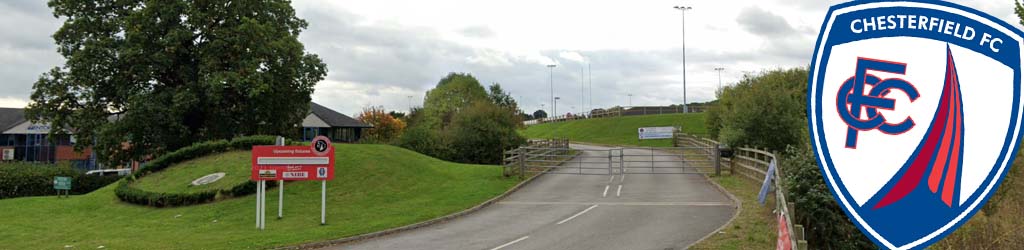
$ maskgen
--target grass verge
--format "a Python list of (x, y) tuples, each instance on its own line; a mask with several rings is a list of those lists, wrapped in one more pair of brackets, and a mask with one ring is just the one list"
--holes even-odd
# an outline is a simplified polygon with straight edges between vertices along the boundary
[(757, 199), (760, 183), (738, 176), (725, 175), (711, 178), (742, 202), (740, 214), (728, 225), (719, 232), (692, 246), (693, 249), (774, 249), (776, 244), (776, 231), (773, 210), (774, 206), (770, 202), (765, 205), (758, 203)]
[(290, 182), (285, 187), (284, 219), (275, 219), (277, 190), (268, 191), (268, 218), (266, 231), (255, 230), (255, 196), (249, 196), (194, 206), (167, 208), (151, 208), (122, 202), (113, 194), (114, 184), (91, 193), (66, 199), (51, 197), (34, 197), (0, 200), (0, 218), (4, 218), (0, 232), (0, 247), (12, 249), (63, 249), (68, 246), (73, 249), (95, 249), (101, 246), (108, 249), (260, 249), (347, 237), (416, 223), (467, 209), (502, 193), (519, 182), (514, 178), (502, 178), (500, 167), (449, 163), (400, 148), (383, 145), (336, 145), (336, 178), (328, 183), (327, 206), (327, 225), (319, 226), (320, 182)]
[(693, 134), (706, 134), (704, 113), (689, 113), (687, 114), (673, 114), (613, 117), (549, 123), (528, 126), (525, 130), (521, 130), (522, 134), (528, 138), (567, 138), (571, 141), (595, 143), (599, 144), (668, 147), (672, 146), (672, 141), (669, 139), (649, 140), (638, 141), (638, 128), (643, 127), (677, 126), (682, 128), (683, 132)]
[[(193, 193), (211, 190), (226, 190), (249, 180), (251, 173), (251, 151), (232, 151), (225, 153), (212, 155), (190, 160), (177, 164), (173, 167), (147, 175), (132, 183), (131, 186), (147, 191), (167, 193)], [(192, 186), (191, 182), (201, 177), (222, 171), (226, 175), (218, 181), (206, 185)]]

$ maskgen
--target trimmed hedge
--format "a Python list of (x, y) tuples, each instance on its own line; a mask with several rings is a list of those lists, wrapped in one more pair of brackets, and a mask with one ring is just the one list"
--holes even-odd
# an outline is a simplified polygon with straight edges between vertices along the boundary
[[(224, 140), (210, 141), (198, 143), (192, 145), (161, 156), (149, 162), (143, 167), (120, 182), (114, 192), (122, 201), (142, 205), (160, 207), (186, 206), (211, 202), (220, 199), (243, 196), (256, 192), (256, 183), (252, 181), (247, 181), (228, 189), (206, 191), (191, 193), (171, 193), (153, 192), (131, 187), (133, 182), (149, 174), (161, 171), (178, 163), (205, 156), (235, 150), (250, 150), (255, 145), (274, 145), (276, 136), (250, 136), (236, 138), (230, 141)], [(285, 143), (293, 146), (296, 142), (289, 141)], [(268, 186), (273, 186), (275, 182), (268, 182)]]
[(72, 178), (72, 188), (69, 193), (72, 194), (85, 194), (110, 184), (120, 179), (120, 176), (97, 176), (85, 175), (81, 172), (70, 167), (65, 161), (59, 164), (4, 163), (0, 165), (0, 199), (34, 196), (40, 196), (55, 195), (56, 191), (53, 188), (53, 180), (55, 176), (66, 176)]

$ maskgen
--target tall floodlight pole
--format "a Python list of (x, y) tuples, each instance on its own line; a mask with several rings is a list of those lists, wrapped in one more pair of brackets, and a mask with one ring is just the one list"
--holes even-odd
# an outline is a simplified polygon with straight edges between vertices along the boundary
[[(553, 109), (554, 109), (555, 98), (553, 94), (553, 68), (557, 66), (553, 64), (546, 65), (549, 69), (549, 79), (550, 89), (551, 105)], [(556, 110), (551, 110), (553, 115), (555, 111)]]
[(407, 96), (408, 100), (409, 111), (411, 112), (412, 111), (411, 100), (414, 97), (410, 95), (411, 96)]
[(632, 98), (633, 94), (627, 94), (628, 98), (628, 103), (631, 108), (632, 106)]
[(588, 112), (589, 112), (593, 110), (592, 96), (592, 70), (590, 65), (588, 62), (588, 85), (589, 95), (588, 99), (589, 107)]
[(682, 41), (683, 75), (683, 95), (684, 99), (683, 101), (684, 113), (689, 113), (687, 101), (686, 70), (686, 50), (685, 27), (685, 14), (687, 10), (691, 10), (693, 7), (683, 6), (674, 6), (674, 8), (681, 11), (682, 15)]
[[(560, 97), (554, 97), (553, 108), (553, 112), (557, 112), (557, 101), (560, 100)], [(558, 118), (557, 117), (557, 114), (558, 113), (554, 113), (556, 114), (554, 117)]]
[(718, 71), (719, 85), (718, 89), (719, 88), (720, 89), (722, 88), (722, 84), (721, 75), (722, 71), (726, 68), (720, 67), (716, 67), (718, 68), (714, 68), (714, 70)]
[(585, 86), (585, 80), (584, 69), (585, 68), (581, 67), (581, 73), (580, 77), (581, 83), (581, 90), (580, 109), (577, 114), (583, 114), (582, 108), (586, 107), (584, 105), (586, 99), (585, 96), (586, 87)]

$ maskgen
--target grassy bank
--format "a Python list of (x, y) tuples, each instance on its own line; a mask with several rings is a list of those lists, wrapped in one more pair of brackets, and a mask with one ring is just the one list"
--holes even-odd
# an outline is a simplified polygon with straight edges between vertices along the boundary
[(123, 203), (113, 195), (114, 184), (86, 195), (62, 199), (51, 197), (35, 197), (0, 200), (0, 217), (4, 218), (0, 232), (0, 247), (12, 249), (64, 249), (66, 245), (76, 249), (97, 249), (100, 245), (107, 249), (257, 249), (346, 237), (411, 224), (463, 210), (500, 194), (515, 184), (515, 179), (501, 177), (501, 168), (490, 166), (456, 164), (427, 157), (404, 149), (382, 145), (336, 145), (337, 166), (335, 180), (328, 182), (327, 207), (327, 225), (319, 226), (320, 182), (295, 182), (286, 184), (285, 192), (284, 219), (276, 220), (277, 190), (270, 191), (267, 226), (265, 231), (255, 230), (255, 196), (249, 196), (194, 206), (170, 208), (153, 208)]
[(742, 202), (740, 213), (733, 221), (719, 232), (693, 246), (692, 249), (774, 249), (776, 242), (776, 231), (773, 211), (774, 205), (769, 202), (765, 205), (761, 205), (757, 200), (760, 183), (736, 175), (725, 175), (710, 178), (720, 185)]
[(639, 141), (637, 129), (641, 127), (657, 127), (666, 126), (681, 127), (683, 132), (693, 134), (706, 134), (704, 113), (690, 113), (688, 114), (674, 114), (614, 117), (549, 123), (530, 126), (521, 131), (527, 138), (567, 138), (572, 141), (617, 145), (631, 145), (665, 147), (671, 147), (673, 142), (669, 139)]

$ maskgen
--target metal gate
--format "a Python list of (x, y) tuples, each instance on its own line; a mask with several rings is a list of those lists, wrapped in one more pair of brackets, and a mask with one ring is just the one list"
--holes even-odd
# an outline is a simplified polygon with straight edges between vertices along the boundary
[(594, 149), (587, 146), (582, 146), (578, 148), (569, 148), (567, 143), (531, 143), (530, 145), (505, 152), (504, 164), (506, 176), (517, 175), (523, 176), (542, 173), (549, 174), (604, 175), (638, 174), (720, 174), (721, 164), (718, 155), (717, 145), (692, 146), (680, 147), (621, 147), (606, 149)]

